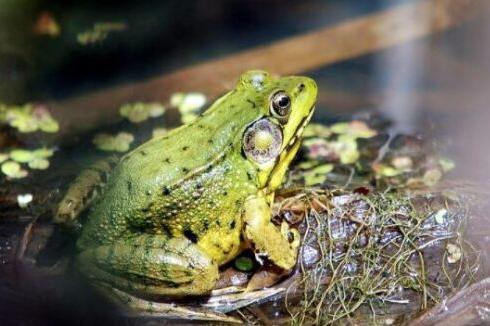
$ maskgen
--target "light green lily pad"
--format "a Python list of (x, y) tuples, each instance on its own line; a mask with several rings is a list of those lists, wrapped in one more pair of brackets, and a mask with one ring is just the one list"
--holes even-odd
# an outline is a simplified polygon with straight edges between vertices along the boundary
[(175, 93), (171, 96), (170, 100), (170, 104), (174, 107), (178, 107), (180, 114), (193, 113), (198, 113), (203, 106), (205, 105), (207, 100), (205, 95), (201, 93), (195, 92), (191, 92), (189, 93)]
[(114, 135), (103, 133), (98, 134), (94, 137), (93, 142), (99, 150), (106, 151), (110, 151), (125, 152), (129, 150), (130, 144), (134, 141), (134, 137), (132, 134), (125, 132), (121, 132), (116, 135)]
[(334, 166), (333, 164), (322, 164), (324, 165), (317, 166), (317, 167), (305, 172), (304, 175), (305, 185), (307, 186), (311, 186), (321, 184), (327, 179), (327, 174), (333, 170)]
[(15, 149), (10, 152), (10, 158), (15, 161), (21, 163), (27, 163), (35, 159), (34, 153), (28, 150), (20, 149)]
[(315, 160), (310, 160), (302, 162), (297, 165), (300, 169), (307, 170), (308, 170), (320, 164), (319, 163), (319, 162)]
[(303, 137), (315, 137), (328, 138), (332, 133), (332, 132), (329, 127), (326, 126), (322, 124), (314, 123), (310, 123), (310, 124), (306, 126), (305, 131), (304, 129)]
[(54, 149), (48, 148), (40, 148), (33, 151), (32, 152), (33, 155), (37, 158), (47, 158), (51, 157), (54, 153)]
[(28, 166), (32, 169), (36, 169), (43, 170), (48, 168), (50, 164), (48, 160), (41, 158), (35, 158), (35, 159), (29, 162), (28, 161)]
[(156, 102), (152, 103), (137, 102), (135, 103), (131, 103), (123, 105), (120, 109), (121, 116), (125, 117), (130, 121), (134, 123), (139, 123), (144, 121), (151, 117), (155, 118), (163, 115), (165, 111), (165, 107), (161, 104)]
[(181, 120), (183, 124), (188, 124), (194, 121), (198, 118), (198, 115), (196, 114), (190, 113), (186, 113), (181, 116)]
[(333, 133), (349, 135), (355, 138), (369, 138), (374, 136), (377, 134), (376, 130), (369, 128), (367, 124), (362, 121), (357, 121), (355, 120), (350, 122), (342, 122), (331, 125), (330, 129)]
[(338, 137), (337, 141), (331, 143), (335, 151), (338, 155), (342, 164), (352, 164), (358, 161), (360, 154), (357, 148), (357, 143), (354, 137), (350, 135), (346, 134)]
[(168, 129), (164, 128), (154, 128), (152, 132), (152, 138), (155, 138), (163, 136), (167, 134), (168, 133)]
[(10, 126), (17, 129), (19, 132), (23, 133), (27, 133), (34, 132), (38, 130), (38, 124), (36, 120), (31, 116), (20, 113), (19, 114), (11, 112), (11, 113), (8, 118)]
[(22, 178), (27, 177), (28, 173), (27, 171), (22, 169), (19, 163), (18, 163), (14, 161), (7, 161), (3, 163), (2, 162), (1, 169), (2, 173), (11, 178)]
[(38, 122), (38, 128), (42, 131), (48, 133), (55, 133), (59, 131), (59, 125), (57, 121), (55, 120), (50, 116), (49, 117), (45, 117), (40, 119)]
[(380, 163), (375, 163), (377, 164), (373, 164), (373, 169), (375, 173), (379, 176), (384, 177), (394, 177), (399, 175), (404, 172), (389, 165)]
[(16, 128), (19, 132), (26, 133), (34, 132), (40, 130), (44, 132), (51, 133), (59, 131), (59, 124), (51, 115), (49, 111), (45, 106), (39, 105), (34, 107), (32, 104), (27, 104), (22, 106), (15, 106), (4, 108), (4, 121), (8, 123), (11, 127)]

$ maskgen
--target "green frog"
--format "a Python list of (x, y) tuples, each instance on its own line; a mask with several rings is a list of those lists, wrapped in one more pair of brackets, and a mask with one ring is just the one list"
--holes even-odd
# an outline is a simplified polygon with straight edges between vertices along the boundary
[[(252, 248), (282, 269), (289, 270), (295, 265), (300, 241), (298, 231), (284, 222), (280, 225), (272, 224), (272, 205), (275, 191), (281, 184), (288, 167), (300, 147), (301, 134), (312, 116), (317, 95), (317, 86), (311, 78), (294, 76), (279, 78), (262, 71), (248, 71), (241, 76), (235, 88), (220, 98), (203, 114), (193, 122), (173, 130), (166, 135), (148, 141), (121, 158), (114, 167), (101, 193), (91, 204), (77, 244), (79, 251), (76, 263), (80, 271), (96, 285), (114, 295), (143, 298), (178, 297), (209, 294), (219, 278), (219, 267), (233, 259), (245, 248)], [(107, 163), (88, 171), (72, 185), (60, 204), (54, 220), (70, 224), (88, 204), (76, 196), (85, 196), (92, 185), (103, 179), (97, 175), (111, 169)]]

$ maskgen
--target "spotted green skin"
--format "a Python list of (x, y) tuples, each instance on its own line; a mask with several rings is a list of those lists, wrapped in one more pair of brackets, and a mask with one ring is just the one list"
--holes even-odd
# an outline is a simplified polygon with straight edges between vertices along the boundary
[[(288, 166), (299, 146), (298, 135), (311, 116), (317, 92), (315, 81), (305, 77), (274, 78), (262, 71), (249, 71), (241, 76), (236, 88), (218, 100), (196, 121), (174, 130), (165, 136), (148, 141), (123, 157), (112, 173), (102, 194), (91, 207), (77, 245), (80, 251), (77, 261), (78, 269), (96, 284), (106, 289), (115, 288), (123, 292), (141, 297), (198, 295), (208, 293), (214, 286), (218, 277), (218, 267), (236, 257), (246, 244), (251, 244), (280, 267), (287, 269), (295, 265), (298, 243), (291, 244), (291, 232), (287, 226), (277, 227), (271, 223), (271, 205), (274, 191), (281, 183)], [(242, 150), (242, 138), (247, 127), (259, 118), (267, 117), (279, 124), (270, 114), (270, 95), (279, 89), (287, 91), (292, 101), (292, 112), (287, 123), (282, 123), (284, 140), (279, 157), (267, 164), (257, 164), (245, 156)]]

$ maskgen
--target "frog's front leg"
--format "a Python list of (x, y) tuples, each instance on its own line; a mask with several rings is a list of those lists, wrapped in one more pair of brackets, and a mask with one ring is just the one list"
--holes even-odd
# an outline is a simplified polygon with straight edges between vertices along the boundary
[(244, 217), (245, 227), (244, 231), (247, 239), (253, 242), (257, 251), (262, 253), (266, 253), (273, 263), (282, 268), (286, 269), (290, 269), (295, 265), (296, 261), (299, 244), (299, 240), (300, 236), (298, 231), (289, 227), (287, 223), (283, 222), (280, 229), (271, 222), (272, 211), (269, 203), (265, 196), (255, 196), (248, 198), (245, 202), (245, 208)]
[(96, 283), (116, 288), (126, 292), (141, 296), (175, 296), (198, 295), (209, 293), (215, 285), (218, 278), (218, 266), (196, 245), (186, 238), (168, 238), (162, 235), (144, 234), (86, 250), (78, 256), (77, 263), (81, 272)]

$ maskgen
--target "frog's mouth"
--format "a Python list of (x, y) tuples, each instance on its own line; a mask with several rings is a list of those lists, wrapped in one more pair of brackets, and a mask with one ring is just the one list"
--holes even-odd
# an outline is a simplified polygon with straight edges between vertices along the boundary
[(289, 142), (284, 148), (281, 154), (285, 152), (289, 152), (297, 142), (300, 138), (303, 133), (304, 129), (311, 119), (316, 107), (312, 106), (308, 115), (302, 119), (295, 131)]

